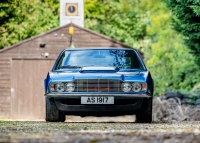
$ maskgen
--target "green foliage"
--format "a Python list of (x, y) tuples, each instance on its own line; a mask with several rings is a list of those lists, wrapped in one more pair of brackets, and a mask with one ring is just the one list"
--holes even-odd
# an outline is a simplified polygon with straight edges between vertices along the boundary
[[(6, 20), (2, 19), (3, 22), (0, 25), (0, 34), (1, 32), (0, 39), (0, 48), (8, 47), (8, 46), (16, 43), (20, 41), (28, 38), (43, 32), (51, 29), (58, 26), (58, 15), (54, 15), (51, 8), (47, 3), (43, 3), (39, 0), (35, 0), (31, 2), (23, 0), (18, 0), (20, 1), (12, 1), (12, 3), (9, 3), (9, 8), (8, 10), (4, 9), (5, 14), (6, 13), (10, 12), (10, 8), (12, 8), (12, 15), (4, 14), (3, 15), (8, 18)], [(0, 5), (7, 5), (1, 2), (0, 1)]]
[(53, 13), (54, 15), (58, 15), (58, 17), (60, 13), (59, 10), (59, 0), (40, 0), (43, 2), (47, 4), (48, 4), (48, 5)]
[(85, 4), (85, 24), (87, 28), (91, 29), (106, 35), (114, 39), (125, 43), (130, 46), (135, 47), (139, 47), (139, 40), (143, 39), (145, 37), (146, 33), (146, 17), (144, 14), (137, 12), (139, 11), (135, 5), (139, 2), (136, 0), (114, 0), (110, 1), (106, 0), (105, 1), (91, 0), (87, 0)]
[[(142, 41), (143, 49), (145, 53), (145, 59), (147, 66), (151, 72), (153, 76), (155, 83), (155, 95), (159, 95), (163, 93), (167, 90), (183, 91), (183, 90), (188, 92), (192, 89), (194, 85), (200, 82), (199, 75), (200, 77), (200, 72), (197, 66), (194, 61), (194, 57), (189, 53), (191, 50), (187, 49), (183, 42), (183, 37), (175, 32), (171, 26), (171, 13), (161, 1), (157, 0), (156, 2), (156, 6), (153, 3), (148, 2), (147, 6), (143, 5), (144, 12), (148, 9), (150, 24), (147, 28), (147, 34), (146, 39)], [(155, 7), (151, 9), (153, 4)]]
[(196, 57), (197, 61), (197, 63), (199, 66), (200, 68), (200, 39), (200, 0), (163, 0), (172, 11), (172, 12), (175, 16), (173, 20), (173, 25), (176, 31), (180, 33), (185, 36), (185, 42), (187, 46)]
[(0, 23), (3, 24), (4, 24), (9, 21), (10, 17), (11, 17), (15, 14), (14, 13), (13, 9), (9, 6), (13, 3), (12, 2), (11, 0), (1, 0), (0, 5)]

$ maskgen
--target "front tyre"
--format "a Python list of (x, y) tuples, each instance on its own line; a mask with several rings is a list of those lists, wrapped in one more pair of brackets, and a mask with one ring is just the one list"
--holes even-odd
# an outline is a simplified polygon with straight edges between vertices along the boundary
[(152, 121), (152, 98), (148, 99), (143, 99), (143, 101), (140, 109), (137, 111), (136, 116), (136, 122), (139, 123), (151, 123)]
[(50, 98), (46, 97), (46, 121), (49, 122), (64, 122), (65, 120), (65, 115), (61, 112), (60, 112), (56, 106), (55, 102), (53, 98)]

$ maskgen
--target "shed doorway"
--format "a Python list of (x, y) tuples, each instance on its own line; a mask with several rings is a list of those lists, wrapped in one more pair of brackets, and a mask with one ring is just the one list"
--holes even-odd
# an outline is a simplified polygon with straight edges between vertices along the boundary
[(48, 71), (50, 71), (55, 61), (56, 60), (44, 59), (13, 59), (12, 61), (11, 78), (11, 119), (15, 119), (36, 120), (45, 118), (45, 106), (44, 87), (44, 80), (46, 77)]

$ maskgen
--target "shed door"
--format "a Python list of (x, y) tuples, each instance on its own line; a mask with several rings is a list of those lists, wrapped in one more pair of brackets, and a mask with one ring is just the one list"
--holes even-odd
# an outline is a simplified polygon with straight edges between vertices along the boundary
[(12, 93), (11, 100), (11, 115), (13, 119), (44, 119), (45, 117), (45, 107), (44, 86), (44, 78), (45, 80), (47, 74), (51, 69), (55, 60), (48, 60), (44, 59), (46, 60), (12, 60), (12, 66), (11, 93)]

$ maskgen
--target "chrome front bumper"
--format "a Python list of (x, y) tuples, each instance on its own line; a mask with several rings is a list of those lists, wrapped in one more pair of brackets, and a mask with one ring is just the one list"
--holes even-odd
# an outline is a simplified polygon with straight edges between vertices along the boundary
[(46, 97), (50, 97), (57, 98), (55, 97), (60, 98), (71, 98), (75, 97), (78, 98), (84, 96), (106, 96), (121, 97), (125, 97), (140, 98), (149, 98), (153, 97), (148, 94), (104, 94), (100, 93), (102, 94), (94, 93), (90, 93), (84, 94), (86, 93), (82, 94), (83, 93), (79, 94), (81, 93), (77, 94), (78, 93), (73, 94), (69, 94), (63, 93), (64, 94), (58, 93), (52, 93), (48, 94), (45, 94)]

